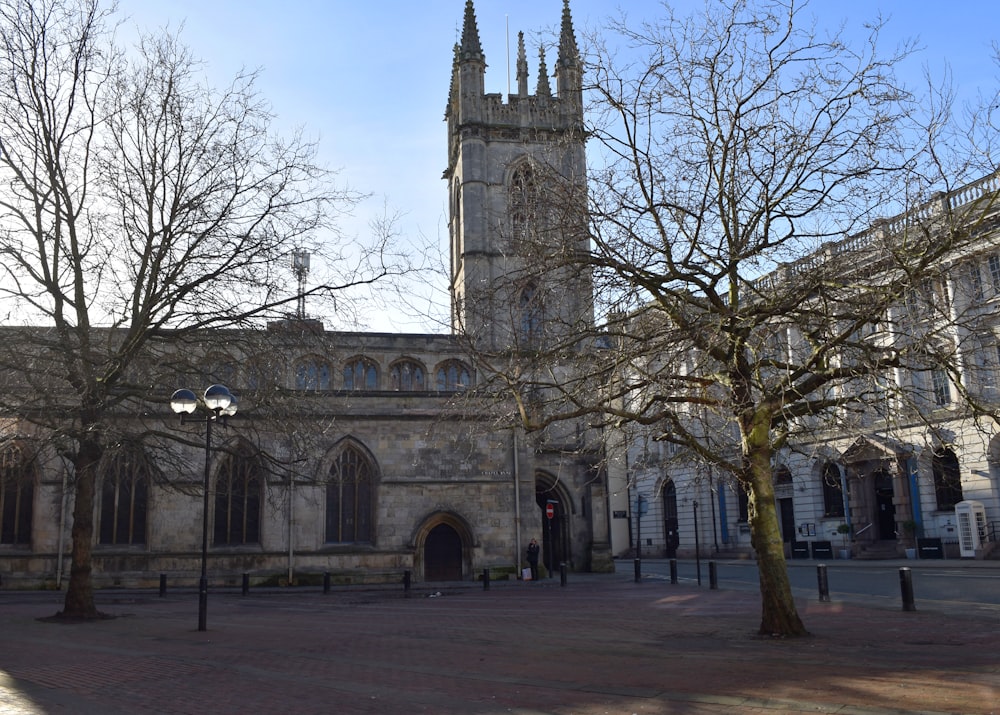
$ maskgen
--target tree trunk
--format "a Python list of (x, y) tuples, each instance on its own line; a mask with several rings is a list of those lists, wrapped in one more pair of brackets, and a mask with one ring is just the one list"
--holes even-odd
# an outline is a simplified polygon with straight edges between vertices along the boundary
[(72, 529), (71, 568), (63, 609), (58, 616), (66, 618), (99, 618), (103, 615), (96, 610), (91, 575), (92, 567), (93, 521), (96, 475), (103, 449), (96, 440), (88, 439), (80, 444), (74, 463), (75, 491)]
[(769, 429), (769, 419), (758, 419), (744, 440), (748, 470), (747, 478), (749, 487), (751, 542), (756, 552), (762, 601), (761, 622), (758, 634), (775, 636), (794, 637), (808, 634), (797, 612), (788, 577), (774, 494)]

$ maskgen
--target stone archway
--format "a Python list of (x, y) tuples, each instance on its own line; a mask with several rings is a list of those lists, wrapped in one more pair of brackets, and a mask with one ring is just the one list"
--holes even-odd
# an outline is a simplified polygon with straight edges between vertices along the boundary
[(451, 525), (444, 523), (440, 523), (429, 531), (424, 541), (423, 553), (424, 573), (424, 581), (462, 581), (463, 543), (458, 533)]
[[(541, 513), (542, 534), (540, 539), (542, 548), (541, 559), (550, 577), (559, 569), (561, 563), (572, 566), (571, 516), (574, 510), (572, 500), (569, 494), (553, 476), (544, 472), (538, 472), (535, 479), (536, 502)], [(547, 516), (549, 506), (552, 506), (552, 519)]]
[(414, 565), (416, 574), (425, 581), (457, 581), (464, 580), (473, 573), (471, 558), (474, 541), (471, 530), (466, 521), (459, 516), (449, 512), (438, 512), (425, 518), (415, 532), (413, 541), (414, 549)]

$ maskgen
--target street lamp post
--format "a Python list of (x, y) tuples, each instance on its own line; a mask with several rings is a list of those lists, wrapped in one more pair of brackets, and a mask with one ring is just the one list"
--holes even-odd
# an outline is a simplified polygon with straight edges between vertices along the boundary
[(237, 400), (224, 385), (215, 384), (206, 389), (200, 404), (210, 413), (202, 420), (190, 420), (189, 415), (193, 414), (199, 404), (199, 400), (193, 391), (186, 389), (177, 389), (170, 398), (171, 409), (180, 416), (182, 425), (190, 421), (204, 422), (206, 426), (204, 476), (201, 563), (201, 571), (199, 583), (199, 614), (198, 631), (207, 631), (207, 597), (208, 593), (207, 570), (208, 524), (210, 480), (210, 455), (212, 447), (212, 423), (221, 419), (224, 425), (228, 417), (234, 415), (237, 410)]

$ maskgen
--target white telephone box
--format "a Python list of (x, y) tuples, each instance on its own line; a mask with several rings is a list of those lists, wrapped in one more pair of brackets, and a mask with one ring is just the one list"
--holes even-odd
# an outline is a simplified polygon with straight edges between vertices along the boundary
[(977, 501), (962, 501), (956, 505), (955, 510), (958, 529), (960, 552), (960, 557), (975, 557), (977, 551), (981, 548), (986, 536), (986, 517), (984, 505)]

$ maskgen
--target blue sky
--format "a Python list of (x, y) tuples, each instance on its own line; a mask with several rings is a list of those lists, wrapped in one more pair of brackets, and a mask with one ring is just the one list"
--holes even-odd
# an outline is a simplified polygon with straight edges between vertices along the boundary
[[(419, 244), (429, 241), (446, 249), (445, 185), (441, 178), (446, 162), (446, 140), (443, 116), (449, 84), (453, 45), (457, 41), (466, 0), (288, 0), (279, 3), (272, 0), (118, 0), (130, 28), (184, 27), (180, 35), (196, 56), (204, 60), (207, 77), (221, 85), (242, 67), (261, 69), (260, 93), (271, 103), (282, 128), (302, 127), (321, 142), (321, 162), (340, 171), (340, 178), (355, 189), (373, 195), (344, 226), (349, 235), (368, 233), (368, 221), (386, 206), (403, 214), (400, 228), (405, 238)], [(904, 67), (911, 81), (919, 81), (923, 65), (939, 76), (949, 63), (961, 95), (971, 98), (981, 86), (986, 92), (1000, 83), (991, 45), (1000, 38), (1000, 6), (993, 0), (955, 0), (948, 4), (921, 0), (815, 0), (806, 10), (816, 15), (820, 29), (835, 29), (843, 22), (848, 38), (864, 37), (863, 25), (879, 12), (891, 18), (883, 36), (884, 48), (914, 37), (924, 49)], [(525, 30), (532, 79), (536, 76), (538, 37), (558, 27), (563, 0), (475, 0), (477, 18), (487, 62), (487, 92), (507, 92), (507, 24), (513, 53), (517, 30)], [(663, 13), (660, 1), (570, 0), (577, 32), (598, 28), (622, 6), (634, 20)], [(399, 306), (391, 311), (370, 310), (366, 326), (381, 330), (437, 331), (441, 328), (406, 316)], [(678, 0), (673, 7), (680, 14), (701, 7), (701, 0)]]

